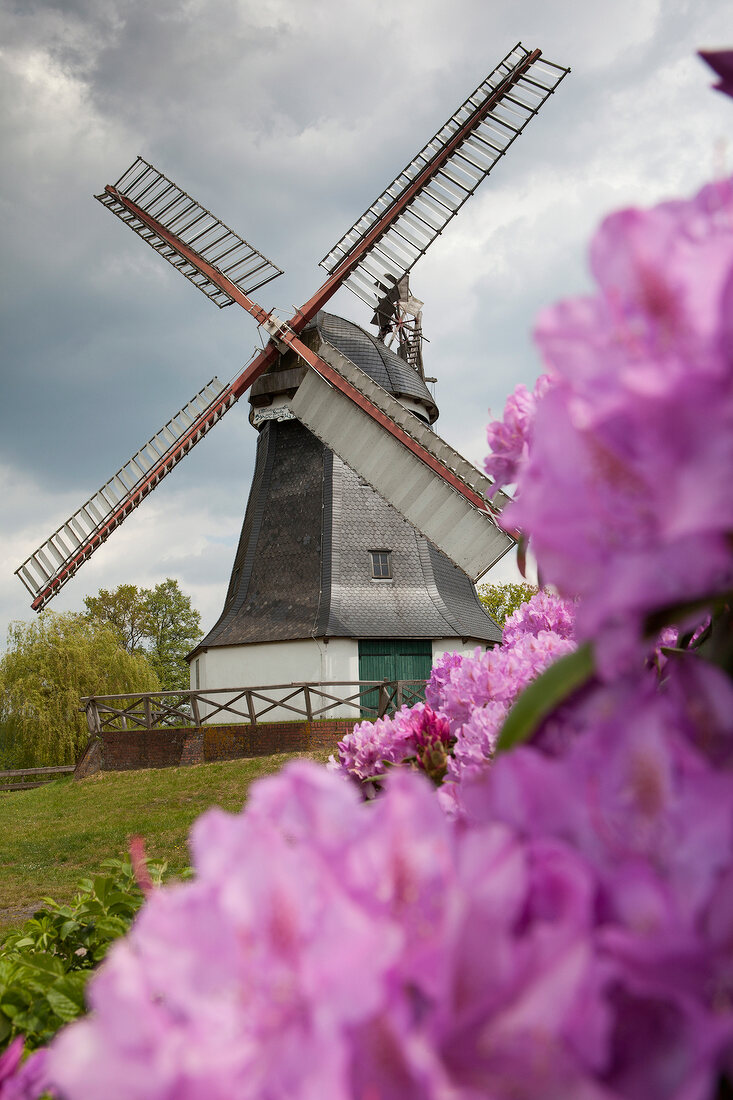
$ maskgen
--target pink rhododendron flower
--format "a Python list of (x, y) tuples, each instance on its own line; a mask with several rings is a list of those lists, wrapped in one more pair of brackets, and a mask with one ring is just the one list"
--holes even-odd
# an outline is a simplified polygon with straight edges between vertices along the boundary
[(155, 887), (148, 867), (144, 837), (134, 834), (129, 840), (129, 851), (132, 868), (136, 883), (143, 894), (147, 896), (153, 891)]
[(493, 754), (501, 727), (508, 713), (509, 705), (506, 701), (489, 700), (485, 703), (473, 709), (468, 719), (459, 726), (453, 753), (454, 758), (449, 765), (449, 774), (452, 779), (459, 780), (471, 770), (483, 768)]
[(610, 216), (602, 225), (591, 247), (591, 265), (599, 288), (596, 296), (560, 304), (541, 315), (536, 335), (555, 382), (537, 408), (531, 453), (520, 479), (517, 501), (506, 508), (504, 522), (527, 533), (543, 574), (566, 597), (582, 597), (576, 613), (579, 637), (595, 637), (607, 671), (632, 656), (647, 612), (722, 590), (733, 585), (733, 555), (729, 539), (733, 524), (733, 265), (733, 187), (726, 181), (705, 188), (689, 202), (668, 202), (650, 211), (631, 210)]
[[(412, 753), (412, 731), (407, 721), (400, 721), (400, 711), (394, 717), (386, 716), (373, 722), (369, 720), (356, 724), (352, 733), (346, 735), (338, 745), (338, 760), (334, 762), (336, 766), (360, 779), (366, 779), (383, 775), (386, 769), (385, 764), (400, 762)], [(401, 712), (409, 712), (408, 707), (402, 707)]]
[(36, 1100), (51, 1088), (46, 1069), (47, 1049), (43, 1048), (32, 1053), (22, 1062), (24, 1043), (22, 1036), (17, 1036), (0, 1056), (0, 1100)]
[(541, 375), (532, 393), (522, 384), (517, 386), (506, 402), (503, 420), (491, 422), (487, 428), (487, 440), (491, 452), (484, 462), (486, 473), (495, 480), (491, 496), (503, 486), (516, 482), (519, 474), (527, 460), (538, 400), (547, 392), (551, 383), (548, 375)]
[(333, 761), (334, 766), (361, 780), (382, 777), (390, 764), (397, 764), (413, 758), (418, 766), (438, 782), (445, 772), (446, 755), (451, 739), (450, 725), (445, 717), (435, 713), (429, 705), (420, 703), (411, 708), (403, 706), (394, 716), (360, 723), (338, 745), (338, 761)]
[[(662, 686), (651, 673), (598, 689), (578, 702), (574, 718), (575, 736), (561, 755), (549, 756), (538, 747), (519, 748), (498, 758), (466, 791), (467, 816), (472, 820), (499, 819), (538, 834), (569, 837), (602, 875), (614, 880), (625, 866), (647, 861), (675, 892), (677, 909), (687, 911), (693, 924), (699, 915), (698, 897), (708, 895), (721, 868), (733, 858), (733, 804), (727, 805), (724, 793), (733, 783), (733, 771), (717, 768), (702, 746), (716, 735), (726, 740), (733, 759), (733, 686), (722, 672), (690, 658), (683, 674), (676, 662), (671, 662)], [(570, 800), (560, 795), (559, 782), (575, 789), (577, 797)], [(541, 802), (527, 802), (542, 787)]]
[(14, 1039), (0, 1056), (0, 1097), (4, 1096), (4, 1091), (7, 1084), (16, 1074), (21, 1062), (24, 1044), (23, 1038), (19, 1036)]
[(445, 685), (448, 680), (453, 669), (459, 667), (463, 659), (463, 655), (455, 652), (446, 652), (436, 659), (432, 668), (431, 673), (426, 685), (425, 694), (426, 702), (435, 710), (440, 710)]
[(602, 1076), (616, 1096), (711, 1096), (715, 1088), (716, 1066), (730, 1065), (733, 1019), (729, 1006), (733, 983), (733, 834), (732, 769), (720, 770), (721, 747), (726, 744), (728, 761), (733, 760), (733, 686), (721, 671), (691, 659), (684, 668), (672, 661), (661, 691), (654, 676), (597, 690), (579, 702), (575, 734), (560, 755), (549, 756), (538, 747), (523, 747), (503, 755), (456, 790), (467, 822), (502, 822), (526, 836), (562, 839), (594, 870), (604, 949), (616, 964), (611, 1000), (618, 1011), (609, 1042), (613, 1053)]
[(708, 1096), (733, 1041), (729, 978), (722, 978), (719, 961), (730, 956), (733, 870), (733, 771), (715, 773), (666, 698), (630, 689), (616, 700), (625, 720), (633, 702), (635, 721), (580, 737), (563, 760), (528, 747), (502, 756), (468, 792), (467, 820), (452, 823), (441, 812), (432, 788), (417, 773), (393, 772), (381, 799), (365, 805), (351, 785), (305, 761), (254, 787), (249, 806), (239, 816), (212, 809), (193, 828), (194, 881), (153, 893), (127, 938), (115, 945), (90, 988), (92, 1015), (62, 1031), (50, 1050), (51, 1077), (67, 1100), (131, 1100), (381, 1096), (388, 1100), (534, 1096), (630, 1097)]
[(526, 634), (538, 635), (542, 631), (548, 631), (567, 639), (574, 640), (575, 634), (575, 614), (573, 602), (542, 589), (518, 608), (506, 620), (502, 634), (502, 645), (509, 646), (515, 644), (518, 639)]
[[(505, 625), (502, 646), (484, 650), (477, 648), (472, 655), (445, 654), (436, 662), (425, 690), (428, 703), (402, 709), (392, 717), (362, 722), (339, 743), (337, 768), (361, 780), (380, 777), (390, 766), (413, 758), (438, 784), (446, 776), (457, 782), (469, 770), (483, 767), (493, 753), (502, 724), (520, 691), (551, 664), (574, 648), (574, 612), (572, 603), (550, 593), (539, 592), (514, 612)], [(450, 812), (451, 794), (446, 791), (443, 804)]]
[(466, 658), (458, 669), (454, 671), (445, 687), (442, 711), (449, 720), (452, 732), (456, 738), (452, 756), (448, 763), (448, 776), (453, 781), (461, 781), (467, 773), (484, 766), (493, 753), (502, 725), (512, 705), (523, 689), (552, 663), (575, 648), (574, 642), (549, 630), (539, 630), (537, 634), (521, 633), (513, 645), (500, 647), (484, 652), (477, 650), (472, 658)]

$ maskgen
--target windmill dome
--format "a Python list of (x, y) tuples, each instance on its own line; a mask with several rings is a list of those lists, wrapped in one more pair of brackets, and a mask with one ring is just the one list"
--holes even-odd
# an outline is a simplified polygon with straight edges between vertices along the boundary
[[(428, 424), (434, 424), (439, 414), (435, 400), (419, 373), (389, 348), (376, 336), (353, 322), (321, 310), (303, 331), (300, 338), (314, 351), (322, 339), (332, 345), (385, 390), (399, 399), (402, 404)], [(256, 425), (269, 418), (256, 411), (283, 402), (292, 397), (308, 369), (293, 352), (287, 352), (264, 374), (254, 384), (250, 392), (251, 411), (249, 420)]]

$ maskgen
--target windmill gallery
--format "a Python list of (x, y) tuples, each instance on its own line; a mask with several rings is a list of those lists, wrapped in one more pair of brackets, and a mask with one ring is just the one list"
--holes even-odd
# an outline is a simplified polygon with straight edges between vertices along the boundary
[[(260, 307), (250, 295), (281, 273), (277, 267), (141, 157), (97, 198), (220, 307), (240, 304), (269, 336), (267, 345), (228, 386), (214, 378), (15, 571), (32, 596), (32, 608), (40, 611), (159, 482), (245, 393), (249, 393), (251, 423), (259, 431), (255, 472), (223, 609), (217, 622), (191, 656), (191, 688), (217, 689), (271, 683), (274, 667), (281, 683), (425, 678), (437, 654), (499, 642), (500, 632), (478, 602), (473, 585), (514, 543), (496, 522), (504, 496), (487, 503), (488, 479), (432, 431), (439, 413), (422, 371), (420, 302), (409, 293), (409, 272), (556, 89), (568, 70), (517, 44), (321, 261), (327, 280), (287, 322)], [(345, 284), (371, 309), (378, 336), (325, 311), (331, 297)]]

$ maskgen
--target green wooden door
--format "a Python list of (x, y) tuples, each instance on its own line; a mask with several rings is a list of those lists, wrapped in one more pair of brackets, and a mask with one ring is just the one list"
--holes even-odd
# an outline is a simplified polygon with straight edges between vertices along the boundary
[[(430, 675), (432, 664), (432, 642), (428, 639), (369, 639), (359, 641), (359, 680), (426, 680)], [(376, 690), (364, 696), (362, 707), (363, 713), (369, 717), (378, 714), (379, 694)]]

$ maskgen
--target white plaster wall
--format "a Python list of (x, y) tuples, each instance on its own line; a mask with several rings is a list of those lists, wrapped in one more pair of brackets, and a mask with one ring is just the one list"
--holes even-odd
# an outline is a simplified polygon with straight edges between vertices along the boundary
[[(298, 641), (219, 647), (202, 652), (191, 664), (191, 688), (196, 689), (196, 664), (198, 660), (199, 691), (220, 688), (265, 687), (298, 683), (321, 684), (328, 690), (328, 685), (340, 681), (358, 681), (358, 641), (351, 639), (307, 639)], [(261, 716), (261, 721), (280, 721), (297, 720), (300, 716), (284, 708), (276, 708)], [(327, 718), (348, 717), (359, 718), (358, 707), (335, 706), (319, 717)], [(225, 711), (211, 717), (210, 722), (225, 724), (244, 719)], [(235, 693), (211, 697), (221, 702), (232, 700)], [(210, 714), (212, 707), (202, 704), (201, 710), (202, 719)], [(246, 713), (248, 708), (244, 699), (233, 705)], [(293, 705), (302, 707), (304, 701), (302, 695), (293, 699)], [(271, 693), (277, 698), (285, 697), (287, 690)], [(316, 697), (312, 696), (314, 710), (321, 706)], [(257, 704), (258, 711), (265, 705), (260, 700)]]
[(433, 664), (440, 657), (447, 652), (454, 653), (458, 653), (463, 656), (473, 654), (477, 646), (483, 650), (487, 648), (486, 644), (476, 640), (465, 642), (455, 638), (433, 639), (432, 648), (432, 654)]

